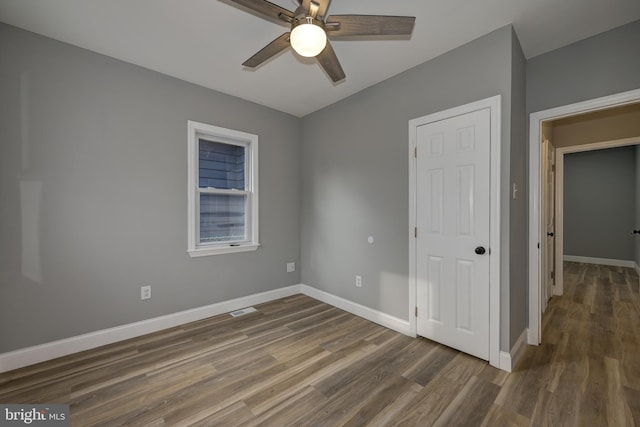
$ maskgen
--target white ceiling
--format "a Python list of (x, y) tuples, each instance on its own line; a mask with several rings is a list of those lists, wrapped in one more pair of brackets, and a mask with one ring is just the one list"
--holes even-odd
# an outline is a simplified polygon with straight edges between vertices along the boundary
[[(258, 17), (220, 0), (0, 0), (0, 21), (216, 90), (299, 116), (310, 113), (512, 22), (520, 40), (525, 56), (529, 58), (635, 20), (640, 19), (640, 1), (636, 0), (369, 0), (333, 0), (328, 14), (372, 14), (417, 16), (411, 40), (338, 40), (331, 42), (347, 76), (346, 80), (334, 85), (313, 59), (300, 59), (290, 49), (252, 71), (241, 67), (242, 63), (269, 42), (285, 32), (287, 28)], [(294, 11), (296, 0), (271, 0), (276, 4)]]

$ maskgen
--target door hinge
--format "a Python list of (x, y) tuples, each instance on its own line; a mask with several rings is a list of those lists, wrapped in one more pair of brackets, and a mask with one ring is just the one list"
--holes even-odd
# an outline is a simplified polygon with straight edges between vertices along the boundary
[(415, 317), (418, 317), (418, 308), (419, 307), (415, 306)]
[(418, 231), (417, 227), (414, 227), (414, 237), (417, 238), (418, 236)]
[(414, 157), (417, 158), (418, 154), (417, 154), (418, 152), (417, 147), (414, 147)]
[(554, 164), (552, 165), (551, 166), (551, 171), (554, 172), (555, 172), (556, 168), (555, 164)]
[(554, 280), (555, 278), (555, 272), (553, 271), (551, 271), (550, 274), (551, 279)]

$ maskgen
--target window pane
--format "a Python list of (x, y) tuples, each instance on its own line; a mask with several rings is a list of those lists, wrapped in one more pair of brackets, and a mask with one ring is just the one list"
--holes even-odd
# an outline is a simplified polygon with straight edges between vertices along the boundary
[(208, 194), (200, 194), (200, 243), (214, 243), (244, 241), (246, 240), (246, 232), (245, 228), (246, 216), (246, 195), (230, 195)]
[(199, 188), (236, 189), (245, 190), (245, 147), (223, 143), (210, 141), (203, 139), (199, 139)]

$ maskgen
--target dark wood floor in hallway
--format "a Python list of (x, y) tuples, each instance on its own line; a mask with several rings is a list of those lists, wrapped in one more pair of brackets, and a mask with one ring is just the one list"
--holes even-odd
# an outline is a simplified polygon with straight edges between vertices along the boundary
[(299, 295), (257, 306), (257, 312), (236, 318), (223, 315), (0, 375), (0, 403), (70, 403), (72, 426), (106, 425), (181, 426), (386, 426), (473, 425), (504, 426), (621, 426), (640, 425), (640, 356), (638, 275), (630, 269), (568, 263), (566, 267), (565, 296), (553, 298), (543, 322), (543, 345), (526, 349), (514, 373), (504, 373), (479, 360), (425, 339), (412, 339), (305, 296)]
[(543, 320), (542, 346), (528, 348), (514, 373), (508, 378), (496, 403), (516, 411), (530, 419), (533, 425), (556, 426), (640, 426), (640, 304), (638, 274), (629, 268), (565, 262), (564, 271), (564, 296), (552, 298)]

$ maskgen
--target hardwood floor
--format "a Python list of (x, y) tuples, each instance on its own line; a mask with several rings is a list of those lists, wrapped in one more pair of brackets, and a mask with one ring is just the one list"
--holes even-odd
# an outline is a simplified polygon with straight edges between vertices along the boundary
[(310, 298), (300, 295), (257, 306), (258, 311), (238, 318), (223, 315), (0, 375), (0, 403), (70, 403), (71, 425), (218, 426), (329, 426), (386, 425), (419, 426), (438, 425), (533, 426), (640, 426), (640, 301), (637, 275), (630, 269), (567, 263), (564, 296), (553, 298), (543, 322), (543, 346), (527, 348), (513, 374), (502, 372), (477, 359), (425, 339), (409, 338)]
[(518, 371), (510, 376), (497, 400), (507, 408), (519, 407), (518, 412), (532, 420), (532, 425), (591, 426), (632, 426), (640, 424), (640, 302), (638, 276), (633, 269), (574, 263), (565, 263), (564, 296), (552, 298), (543, 320), (543, 344), (537, 348), (529, 348), (518, 367)]

